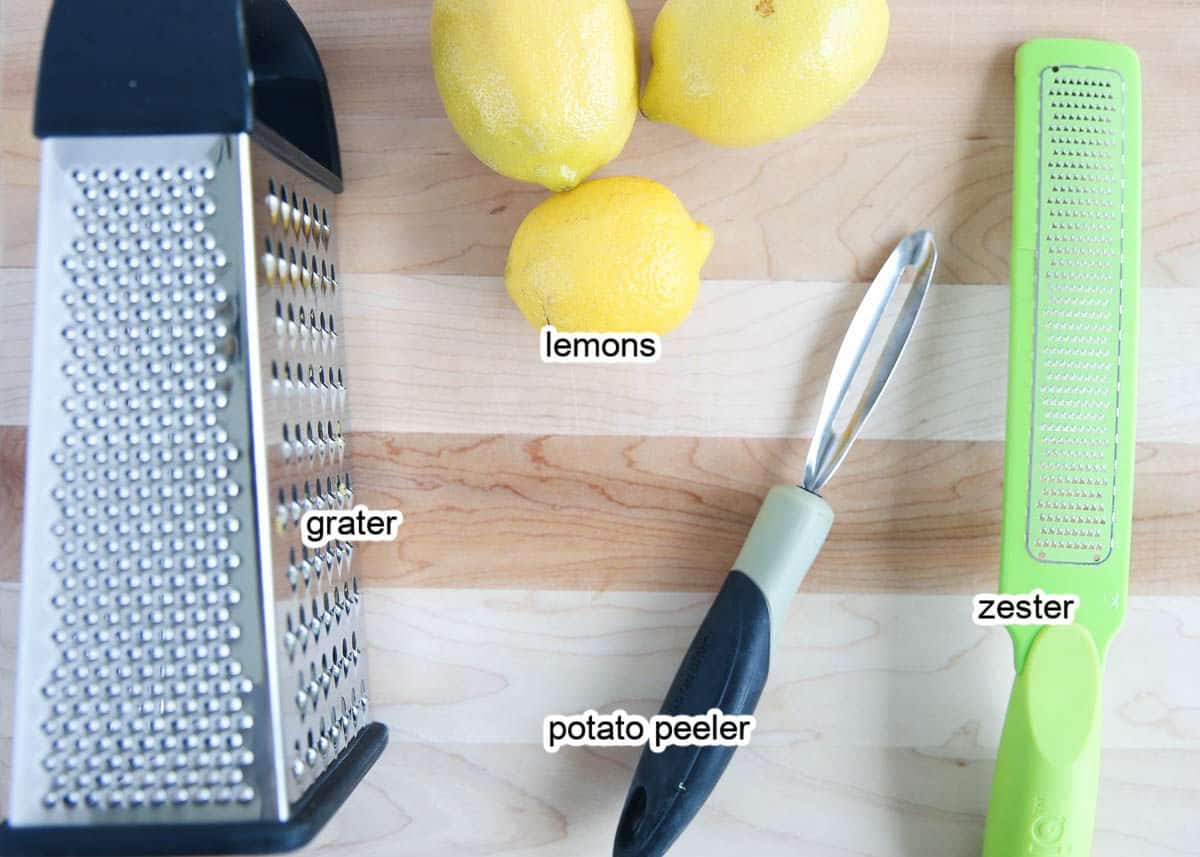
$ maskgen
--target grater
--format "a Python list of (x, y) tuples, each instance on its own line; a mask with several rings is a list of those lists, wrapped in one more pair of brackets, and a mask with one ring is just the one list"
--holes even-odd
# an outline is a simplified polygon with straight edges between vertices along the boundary
[(1090, 853), (1100, 762), (1100, 687), (1105, 656), (1126, 611), (1133, 495), (1138, 299), (1140, 274), (1141, 86), (1138, 56), (1126, 46), (1089, 40), (1049, 39), (1026, 42), (1017, 53), (1011, 324), (1000, 583), (1003, 593), (1045, 592), (1079, 597), (1075, 624), (1011, 626), (1017, 674), (1001, 738), (985, 835), (984, 857)]
[(261, 852), (294, 848), (311, 839), (381, 754), (387, 729), (370, 720), (360, 588), (349, 543), (304, 548), (298, 523), (305, 511), (354, 506), (347, 445), (346, 380), (334, 197), (343, 189), (337, 135), (326, 79), (312, 41), (286, 0), (56, 0), (48, 21), (38, 86), (34, 131), (43, 139), (32, 383), (22, 566), (21, 615), (10, 819), (0, 832), (3, 853), (91, 854)]

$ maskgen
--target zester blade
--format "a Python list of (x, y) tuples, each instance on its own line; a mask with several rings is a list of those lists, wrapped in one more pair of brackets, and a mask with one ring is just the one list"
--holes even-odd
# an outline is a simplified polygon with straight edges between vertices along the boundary
[(1124, 304), (1124, 88), (1120, 73), (1110, 69), (1058, 66), (1043, 70), (1041, 81), (1042, 124), (1035, 325), (1035, 357), (1027, 538), (1028, 551), (1040, 562), (1094, 564), (1104, 561), (1112, 550), (1117, 471), (1117, 420), (1121, 403), (1122, 308)]

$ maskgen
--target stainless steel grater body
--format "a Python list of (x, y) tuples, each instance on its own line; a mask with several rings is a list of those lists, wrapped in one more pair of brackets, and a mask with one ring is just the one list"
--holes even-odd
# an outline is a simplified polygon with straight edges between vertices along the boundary
[(333, 195), (246, 134), (225, 136), (53, 139), (44, 143), (33, 388), (28, 455), (20, 653), (11, 821), (15, 825), (267, 819), (287, 820), (292, 806), (369, 719), (360, 595), (350, 544), (335, 542), (312, 552), (300, 543), (298, 523), (304, 511), (353, 506), (345, 437), (348, 429)]
[[(314, 550), (302, 544), (300, 522), (307, 510), (352, 509), (341, 289), (336, 264), (339, 234), (334, 201), (342, 186), (336, 127), (324, 72), (311, 40), (286, 0), (55, 0), (47, 29), (35, 108), (35, 131), (43, 141), (10, 819), (0, 827), (0, 854), (107, 854), (264, 852), (294, 848), (313, 837), (383, 751), (387, 729), (370, 721), (360, 587), (350, 544), (336, 540)], [(112, 51), (113, 39), (140, 35), (137, 49)]]

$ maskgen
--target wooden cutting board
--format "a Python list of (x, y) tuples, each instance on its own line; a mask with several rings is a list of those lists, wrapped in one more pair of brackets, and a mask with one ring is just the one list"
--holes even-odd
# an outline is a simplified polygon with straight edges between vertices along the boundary
[[(760, 731), (675, 852), (684, 855), (971, 857), (978, 854), (996, 743), (1012, 675), (1008, 636), (970, 623), (970, 594), (996, 585), (1006, 352), (1013, 50), (1035, 36), (1087, 36), (1127, 41), (1141, 52), (1145, 76), (1144, 313), (1134, 559), (1130, 619), (1112, 651), (1105, 689), (1105, 757), (1095, 856), (1118, 857), (1200, 854), (1200, 381), (1200, 3), (1181, 0), (1018, 2), (894, 0), (888, 53), (870, 83), (836, 116), (797, 137), (751, 150), (726, 151), (641, 119), (624, 154), (601, 173), (645, 175), (667, 183), (717, 236), (698, 307), (653, 366), (542, 366), (534, 336), (503, 293), (503, 259), (518, 222), (547, 192), (496, 176), (472, 158), (445, 119), (428, 66), (428, 3), (415, 0), (295, 0), (329, 67), (348, 182), (340, 206), (356, 476), (364, 502), (406, 512), (400, 542), (363, 548), (375, 713), (393, 729), (389, 753), (314, 847), (334, 854), (569, 856), (606, 854), (635, 755), (631, 750), (541, 752), (542, 716), (591, 708), (652, 712), (769, 485), (798, 479), (816, 407), (839, 340), (864, 287), (898, 237), (920, 226), (935, 230), (941, 247), (940, 277), (914, 343), (877, 416), (826, 494), (839, 520), (794, 609), (760, 712)], [(30, 111), (47, 0), (4, 0), (0, 19), (0, 811), (7, 791), (38, 168)], [(644, 63), (657, 0), (635, 0)]]

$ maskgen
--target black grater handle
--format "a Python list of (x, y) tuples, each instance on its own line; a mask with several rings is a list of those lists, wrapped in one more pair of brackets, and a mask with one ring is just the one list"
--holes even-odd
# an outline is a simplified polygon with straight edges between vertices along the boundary
[(341, 190), (341, 165), (336, 125), (326, 76), (312, 39), (287, 0), (54, 0), (45, 34), (34, 113), (34, 130), (37, 137), (239, 133), (266, 128), (306, 157), (336, 192)]
[(253, 74), (253, 111), (257, 119), (275, 131), (337, 179), (336, 192), (341, 190), (342, 170), (336, 122), (326, 74), (314, 43), (299, 17), (286, 0), (245, 0), (246, 29), (250, 63)]

